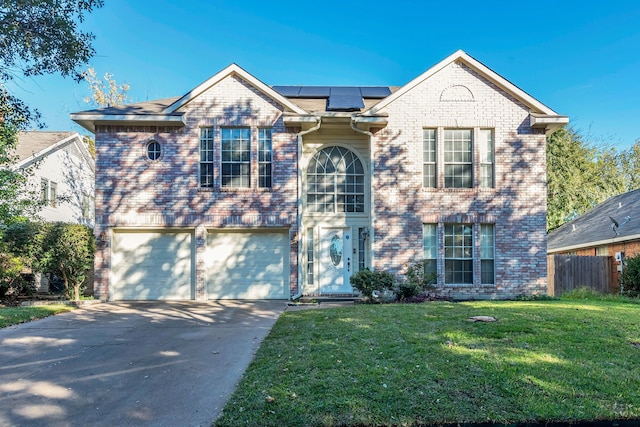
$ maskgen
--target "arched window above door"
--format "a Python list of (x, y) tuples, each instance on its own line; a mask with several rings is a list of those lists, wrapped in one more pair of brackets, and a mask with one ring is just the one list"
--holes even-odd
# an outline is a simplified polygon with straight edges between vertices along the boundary
[(310, 212), (325, 213), (360, 212), (364, 212), (365, 196), (365, 178), (363, 164), (353, 152), (343, 147), (331, 146), (321, 150), (314, 155), (309, 164), (306, 178), (307, 208)]

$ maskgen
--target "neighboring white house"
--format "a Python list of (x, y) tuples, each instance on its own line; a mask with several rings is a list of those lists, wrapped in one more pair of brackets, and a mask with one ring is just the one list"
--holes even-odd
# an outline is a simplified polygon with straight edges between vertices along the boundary
[(93, 227), (94, 221), (95, 163), (81, 137), (78, 133), (70, 132), (58, 132), (33, 131), (20, 133), (17, 147), (14, 153), (19, 157), (14, 169), (27, 169), (31, 168), (32, 174), (29, 178), (29, 186), (37, 191), (45, 205), (40, 212), (41, 219), (45, 221), (58, 221), (83, 224)]

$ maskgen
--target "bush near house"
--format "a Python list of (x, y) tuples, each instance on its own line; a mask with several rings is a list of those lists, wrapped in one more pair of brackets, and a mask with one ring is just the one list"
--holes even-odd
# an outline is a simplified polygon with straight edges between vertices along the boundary
[(624, 296), (633, 297), (635, 298), (640, 297), (640, 254), (626, 259), (622, 273), (619, 278), (622, 291), (621, 292)]
[(354, 288), (361, 292), (368, 302), (373, 302), (373, 293), (376, 291), (382, 292), (386, 290), (392, 290), (394, 283), (394, 276), (390, 273), (383, 271), (373, 271), (365, 269), (351, 275), (350, 282)]
[(21, 273), (27, 269), (48, 274), (53, 274), (63, 280), (65, 294), (69, 299), (79, 300), (86, 277), (93, 267), (93, 262), (95, 251), (95, 241), (92, 229), (83, 225), (58, 222), (50, 223), (24, 222), (10, 225), (4, 231), (2, 238), (2, 274), (7, 275), (6, 279), (0, 277), (0, 283), (17, 283)]

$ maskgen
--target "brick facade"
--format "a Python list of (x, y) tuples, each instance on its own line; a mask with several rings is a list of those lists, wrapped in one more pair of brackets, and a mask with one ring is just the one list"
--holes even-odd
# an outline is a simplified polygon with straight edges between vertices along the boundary
[[(98, 245), (95, 266), (95, 294), (101, 298), (109, 298), (112, 241), (113, 230), (183, 230), (192, 234), (194, 243), (194, 299), (207, 299), (205, 257), (208, 231), (223, 229), (259, 230), (274, 229), (288, 233), (290, 243), (289, 266), (290, 296), (304, 294), (306, 259), (305, 232), (312, 227), (346, 227), (354, 232), (371, 229), (366, 254), (368, 267), (392, 272), (401, 280), (407, 264), (423, 259), (423, 224), (437, 224), (438, 272), (445, 270), (444, 229), (447, 224), (472, 224), (473, 238), (473, 285), (455, 286), (446, 283), (441, 273), (438, 279), (437, 293), (455, 298), (511, 298), (520, 294), (546, 293), (546, 219), (545, 130), (530, 126), (531, 101), (522, 99), (463, 61), (452, 61), (375, 112), (387, 122), (371, 124), (367, 130), (356, 130), (352, 121), (358, 114), (301, 113), (251, 80), (233, 72), (197, 94), (172, 114), (182, 114), (183, 123), (159, 126), (114, 120), (96, 119), (96, 234), (106, 236)], [(305, 212), (305, 163), (321, 148), (334, 145), (350, 148), (362, 159), (367, 173), (366, 213), (331, 215)], [(251, 131), (251, 186), (245, 189), (221, 188), (221, 149), (214, 148), (213, 188), (199, 187), (199, 135), (203, 127), (212, 128), (217, 142), (223, 127), (249, 127)], [(473, 188), (444, 188), (442, 138), (446, 129), (470, 129), (473, 136)], [(492, 130), (495, 143), (494, 188), (480, 188), (480, 155), (476, 139), (483, 128)], [(491, 224), (495, 232), (495, 284), (480, 284), (480, 225)], [(272, 128), (272, 189), (258, 188), (257, 129)], [(423, 188), (423, 132), (425, 128), (437, 130), (437, 188)], [(160, 161), (149, 161), (145, 155), (148, 142), (157, 140), (163, 148)], [(299, 121), (284, 120), (297, 114)], [(314, 131), (314, 114), (319, 126)]]

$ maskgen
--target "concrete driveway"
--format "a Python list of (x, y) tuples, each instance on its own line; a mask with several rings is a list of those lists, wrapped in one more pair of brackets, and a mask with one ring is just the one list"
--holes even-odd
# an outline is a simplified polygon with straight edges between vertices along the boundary
[(286, 301), (238, 302), (234, 301), (190, 302), (124, 302), (104, 303), (12, 327), (0, 329), (0, 426), (206, 426), (217, 418), (261, 342), (286, 306)]

